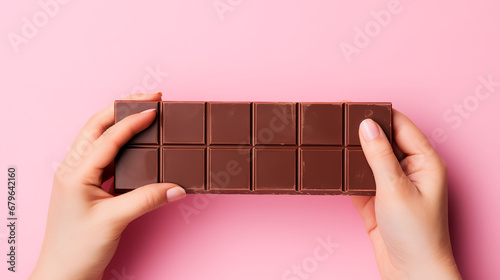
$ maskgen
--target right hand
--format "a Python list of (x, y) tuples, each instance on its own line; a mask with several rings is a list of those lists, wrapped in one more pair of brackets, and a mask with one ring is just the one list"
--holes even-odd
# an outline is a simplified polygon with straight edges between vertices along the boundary
[(360, 126), (359, 135), (364, 153), (375, 177), (377, 191), (375, 197), (351, 196), (353, 202), (363, 220), (370, 239), (374, 247), (378, 268), (383, 279), (462, 279), (453, 256), (448, 226), (447, 183), (447, 171), (445, 163), (435, 151), (426, 137), (408, 118), (398, 111), (393, 110), (393, 123), (394, 139), (397, 146), (406, 156), (401, 162), (398, 161), (388, 140), (380, 126), (371, 119), (364, 120)]

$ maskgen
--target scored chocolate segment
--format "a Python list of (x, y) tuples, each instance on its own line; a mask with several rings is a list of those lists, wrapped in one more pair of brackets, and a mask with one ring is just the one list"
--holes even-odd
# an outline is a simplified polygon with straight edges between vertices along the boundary
[(390, 142), (392, 138), (392, 107), (391, 103), (370, 103), (354, 102), (352, 103), (346, 103), (346, 115), (345, 119), (346, 131), (346, 145), (360, 145), (359, 134), (359, 126), (362, 121), (367, 118), (371, 118), (380, 125)]
[(375, 180), (373, 174), (361, 148), (347, 148), (345, 151), (345, 181), (346, 191), (350, 194), (360, 194), (373, 195), (375, 191)]
[(300, 137), (302, 145), (342, 145), (343, 125), (342, 121), (343, 117), (343, 112), (342, 103), (301, 103), (300, 106), (301, 132)]
[(247, 145), (251, 144), (250, 138), (251, 130), (251, 103), (232, 103), (212, 102), (207, 105), (208, 113), (208, 138), (209, 144), (224, 144)]
[(162, 107), (163, 115), (162, 119), (163, 123), (162, 132), (164, 144), (205, 144), (205, 102), (163, 102)]
[(282, 148), (254, 148), (254, 190), (296, 190), (296, 149)]
[(209, 153), (208, 161), (209, 160), (208, 174), (209, 178), (208, 183), (208, 188), (212, 190), (246, 190), (250, 191), (251, 187), (251, 182), (250, 178), (251, 170), (250, 148), (239, 148), (235, 147), (231, 148), (221, 148), (216, 147), (208, 149)]
[(358, 102), (336, 103), (230, 102), (187, 102), (115, 101), (115, 117), (116, 123), (129, 115), (153, 108), (157, 109), (157, 117), (153, 124), (124, 145), (115, 160), (115, 191), (125, 192), (146, 184), (158, 182), (171, 182), (181, 185), (189, 193), (273, 194), (324, 194), (375, 195), (375, 180), (360, 145), (358, 133), (360, 122), (366, 118), (371, 118), (380, 124), (390, 141), (392, 141), (392, 105), (388, 103), (362, 103)]
[(115, 102), (115, 123), (120, 121), (126, 117), (133, 114), (142, 112), (142, 111), (150, 109), (156, 109), (156, 118), (154, 122), (147, 128), (140, 132), (131, 139), (127, 144), (159, 144), (159, 139), (158, 134), (160, 113), (159, 109), (158, 102), (132, 101), (119, 100)]
[(296, 145), (296, 107), (295, 103), (254, 103), (254, 140), (256, 145)]
[(124, 148), (120, 151), (115, 160), (115, 185), (119, 187), (119, 189), (126, 190), (131, 190), (141, 186), (153, 183), (158, 183), (158, 148), (147, 148), (144, 147), (140, 148)]
[(205, 147), (199, 147), (195, 146), (189, 147), (176, 147), (164, 147), (162, 150), (162, 182), (168, 182), (175, 183), (183, 187), (187, 190), (203, 190), (205, 183)]
[(343, 153), (342, 148), (300, 148), (300, 170), (301, 190), (334, 190), (340, 192), (342, 191), (343, 163)]

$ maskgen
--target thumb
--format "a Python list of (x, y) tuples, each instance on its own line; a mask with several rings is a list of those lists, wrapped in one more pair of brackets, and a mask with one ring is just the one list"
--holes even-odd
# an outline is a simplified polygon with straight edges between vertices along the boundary
[(366, 158), (371, 168), (375, 178), (377, 190), (377, 196), (384, 196), (390, 193), (400, 193), (407, 185), (408, 179), (402, 169), (385, 134), (379, 125), (371, 119), (366, 119), (360, 123), (359, 134), (361, 145)]
[(109, 200), (109, 212), (112, 212), (112, 217), (118, 221), (122, 222), (126, 225), (135, 219), (161, 206), (174, 201), (184, 198), (186, 194), (185, 190), (176, 184), (168, 183), (159, 183), (155, 184), (151, 184), (143, 186)]

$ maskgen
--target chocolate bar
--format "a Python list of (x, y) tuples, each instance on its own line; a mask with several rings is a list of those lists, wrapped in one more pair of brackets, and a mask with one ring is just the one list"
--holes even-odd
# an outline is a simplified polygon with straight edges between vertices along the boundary
[(293, 103), (279, 102), (183, 102), (173, 101), (153, 102), (116, 100), (115, 105), (115, 122), (119, 121), (131, 114), (154, 108), (157, 112), (156, 120), (147, 128), (132, 138), (120, 151), (115, 160), (115, 192), (125, 192), (147, 184), (161, 182), (172, 182), (184, 187), (187, 193), (268, 194), (319, 194), (342, 195), (375, 195), (374, 177), (361, 149), (358, 131), (361, 121), (369, 117), (381, 126), (388, 138), (392, 142), (392, 104), (385, 102)]

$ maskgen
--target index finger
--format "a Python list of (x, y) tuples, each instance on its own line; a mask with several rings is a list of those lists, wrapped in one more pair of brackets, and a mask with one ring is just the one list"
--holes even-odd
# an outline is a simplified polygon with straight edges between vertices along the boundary
[[(76, 138), (73, 145), (76, 143), (80, 143), (80, 141), (85, 140), (92, 142), (99, 138), (108, 128), (114, 124), (114, 106), (115, 105), (111, 104), (104, 109), (92, 116), (84, 126)], [(135, 94), (129, 95), (123, 98), (123, 100), (133, 100), (156, 101), (161, 100), (162, 93), (160, 92), (152, 94)]]
[(410, 119), (400, 112), (394, 109), (393, 110), (393, 129), (394, 139), (397, 145), (402, 152), (409, 156), (416, 155), (429, 155), (435, 152), (432, 146), (427, 138), (424, 134)]
[[(155, 109), (149, 109), (142, 112), (127, 116), (122, 120), (112, 126), (98, 139), (94, 143), (94, 148), (89, 156), (84, 159), (83, 168), (82, 170), (89, 171), (82, 174), (96, 174), (101, 175), (103, 170), (113, 161), (122, 146), (127, 142), (135, 135), (149, 126), (156, 118), (157, 114)], [(101, 182), (102, 177), (91, 176), (86, 181), (98, 186)], [(99, 171), (97, 172), (90, 172), (92, 171)]]

